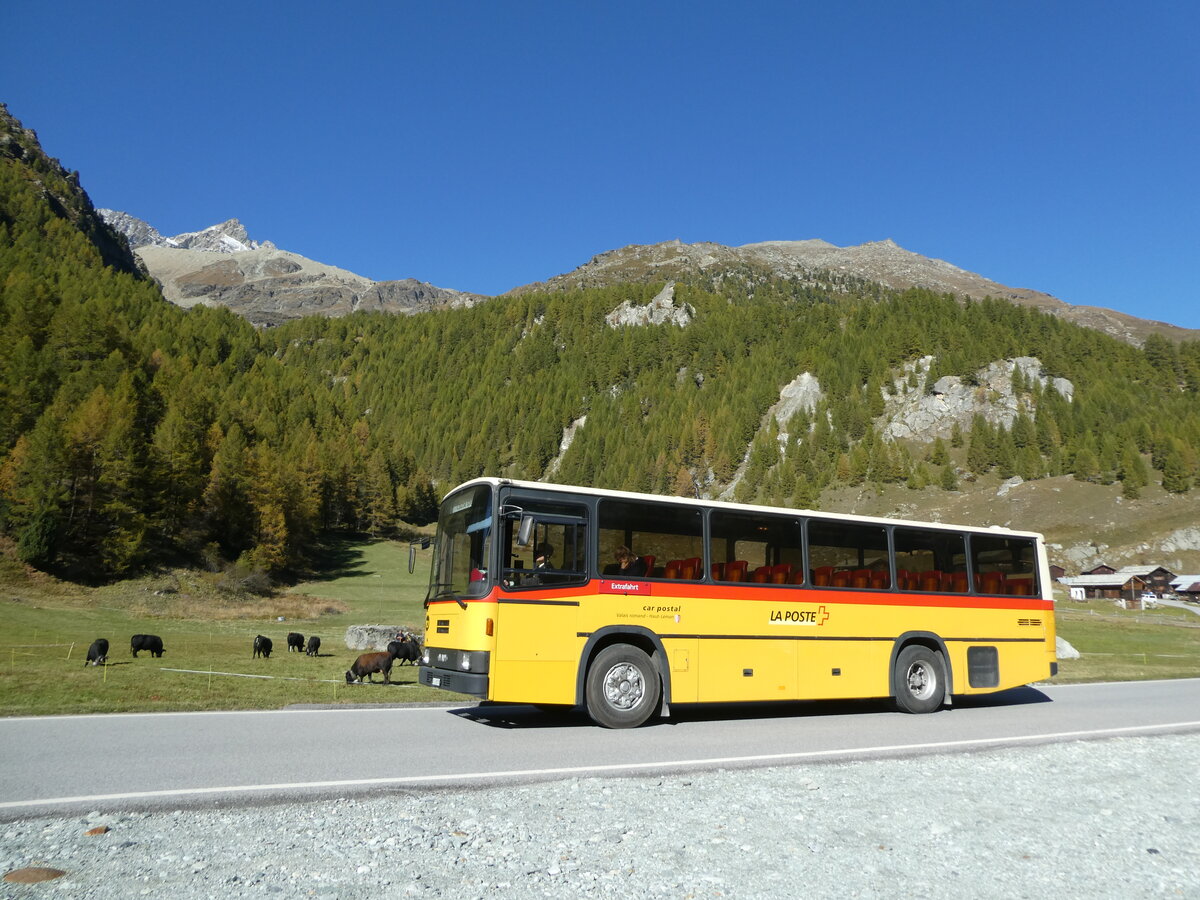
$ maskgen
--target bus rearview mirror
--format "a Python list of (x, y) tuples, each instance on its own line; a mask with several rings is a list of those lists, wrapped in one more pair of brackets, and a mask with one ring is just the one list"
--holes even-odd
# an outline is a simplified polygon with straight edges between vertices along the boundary
[(533, 516), (522, 516), (518, 531), (518, 545), (525, 546), (529, 544), (532, 537), (535, 521)]

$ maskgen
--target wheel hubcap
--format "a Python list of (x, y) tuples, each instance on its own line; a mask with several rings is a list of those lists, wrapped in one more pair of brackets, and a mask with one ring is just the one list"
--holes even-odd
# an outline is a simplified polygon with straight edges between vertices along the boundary
[(935, 673), (925, 663), (914, 663), (907, 669), (906, 681), (909, 692), (914, 698), (922, 700), (929, 699), (935, 690), (937, 681)]
[(606, 701), (615, 709), (629, 710), (637, 706), (645, 696), (645, 686), (641, 671), (632, 664), (624, 663), (613, 667), (607, 673), (604, 680), (604, 692)]

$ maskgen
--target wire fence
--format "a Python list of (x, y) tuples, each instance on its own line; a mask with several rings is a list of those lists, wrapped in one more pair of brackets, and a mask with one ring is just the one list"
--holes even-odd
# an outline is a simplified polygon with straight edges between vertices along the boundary
[(1172, 615), (1125, 615), (1110, 613), (1104, 613), (1094, 610), (1070, 610), (1059, 608), (1055, 613), (1061, 618), (1066, 619), (1091, 620), (1100, 619), (1105, 621), (1154, 625), (1187, 628), (1200, 628), (1200, 616), (1194, 616), (1190, 619)]
[[(316, 689), (318, 685), (330, 686), (329, 700), (334, 703), (343, 702), (351, 695), (366, 699), (360, 692), (366, 685), (346, 682), (345, 678), (329, 678), (327, 673), (304, 675), (233, 672), (213, 667), (201, 669), (159, 665), (151, 670), (206, 683), (205, 693), (212, 695), (215, 679), (245, 679), (272, 682), (298, 682)], [(31, 661), (43, 665), (74, 661), (84, 662), (86, 652), (92, 641), (51, 639), (44, 642), (0, 645), (0, 666), (7, 662), (8, 675), (16, 675), (19, 661), (23, 671), (29, 669)], [(195, 659), (219, 643), (224, 651), (222, 658), (228, 662), (228, 639), (214, 640), (212, 635), (201, 634), (189, 639), (174, 635), (164, 639), (167, 651)], [(112, 689), (125, 689), (128, 680), (116, 674), (122, 664), (108, 661), (98, 667), (103, 671), (98, 682), (108, 688), (110, 669), (114, 672)], [(409, 681), (396, 677), (396, 673), (390, 678), (390, 685), (399, 687), (416, 686), (416, 681)], [(321, 695), (307, 692), (305, 699), (312, 702)], [(346, 650), (347, 660), (358, 651)]]

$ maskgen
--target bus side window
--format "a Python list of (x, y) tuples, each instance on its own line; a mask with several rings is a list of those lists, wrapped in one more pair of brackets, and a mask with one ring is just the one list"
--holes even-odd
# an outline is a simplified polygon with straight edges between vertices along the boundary
[(619, 548), (626, 548), (645, 563), (645, 578), (701, 579), (705, 574), (703, 569), (702, 518), (699, 510), (646, 501), (603, 498), (599, 505), (599, 557), (598, 574), (604, 577), (613, 577), (609, 566)]
[[(879, 526), (811, 519), (807, 523), (808, 555), (814, 583), (819, 583), (828, 572), (829, 587), (872, 588), (872, 571), (883, 572), (887, 571), (889, 556), (886, 530)], [(877, 579), (877, 585), (882, 588), (883, 580)]]
[[(587, 579), (587, 509), (580, 505), (549, 500), (519, 501), (514, 498), (513, 502), (522, 508), (522, 520), (530, 523), (527, 529), (518, 527), (518, 520), (508, 519), (505, 524), (502, 551), (502, 585), (507, 588), (541, 587), (580, 583)], [(522, 537), (528, 538), (526, 543), (521, 542)]]
[(966, 593), (968, 585), (966, 567), (966, 548), (963, 534), (949, 531), (898, 527), (894, 531), (894, 544), (897, 570), (902, 589), (932, 592)]

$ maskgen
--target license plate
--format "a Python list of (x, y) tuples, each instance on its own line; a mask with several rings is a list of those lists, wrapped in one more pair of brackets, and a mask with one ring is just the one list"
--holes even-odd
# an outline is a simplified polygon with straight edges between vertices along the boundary
[(441, 682), (440, 677), (436, 676), (431, 676), (430, 682), (432, 686), (440, 686)]

